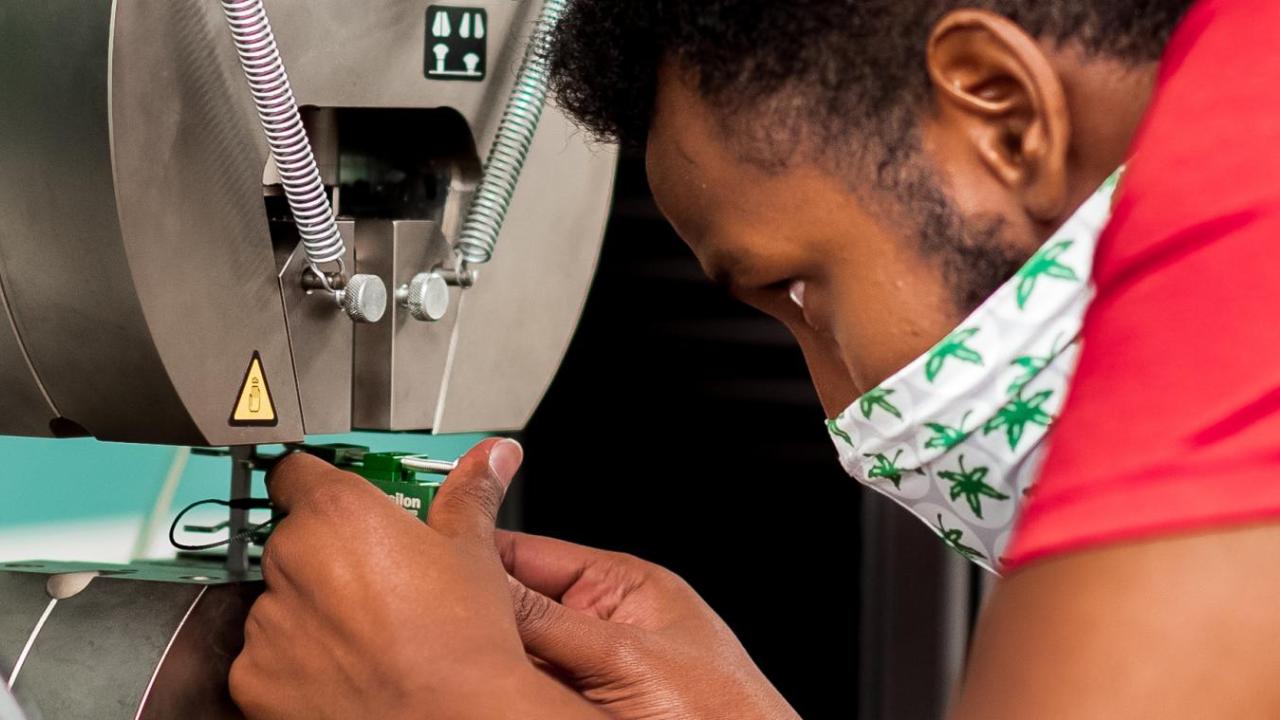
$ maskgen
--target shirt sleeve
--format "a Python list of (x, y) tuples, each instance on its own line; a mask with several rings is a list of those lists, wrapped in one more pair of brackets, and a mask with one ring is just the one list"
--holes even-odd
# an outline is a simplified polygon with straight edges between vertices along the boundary
[(1280, 55), (1274, 44), (1280, 33), (1280, 4), (1270, 0), (1204, 0), (1195, 6), (1174, 37), (1163, 62), (1155, 98), (1137, 138), (1110, 226), (1101, 240), (1094, 275), (1098, 293), (1085, 321), (1082, 356), (1067, 402), (1054, 429), (1042, 474), (1027, 500), (1005, 567), (1012, 570), (1040, 558), (1107, 543), (1280, 519), (1280, 93)]

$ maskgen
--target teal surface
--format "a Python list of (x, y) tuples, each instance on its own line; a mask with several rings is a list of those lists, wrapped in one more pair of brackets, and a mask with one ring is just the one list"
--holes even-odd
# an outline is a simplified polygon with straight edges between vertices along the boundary
[[(176, 452), (172, 447), (104, 443), (89, 439), (54, 440), (0, 437), (0, 528), (37, 523), (71, 521), (123, 516), (141, 516), (149, 511)], [(476, 434), (436, 436), (419, 434), (355, 433), (346, 435), (310, 437), (308, 441), (318, 443), (344, 442), (368, 446), (375, 451), (404, 451), (453, 460), (486, 436)], [(186, 467), (174, 505), (175, 509), (203, 498), (226, 498), (229, 487), (229, 459), (192, 456)], [(258, 479), (255, 495), (264, 492)]]

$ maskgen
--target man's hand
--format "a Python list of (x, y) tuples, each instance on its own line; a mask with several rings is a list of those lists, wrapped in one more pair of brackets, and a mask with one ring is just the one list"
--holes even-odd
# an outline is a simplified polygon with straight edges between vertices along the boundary
[(437, 496), (426, 525), (388, 501), (384, 494), (358, 477), (300, 453), (281, 462), (267, 484), (276, 506), (288, 514), (273, 532), (261, 562), (267, 590), (254, 604), (246, 625), (245, 648), (232, 667), (230, 681), (234, 700), (252, 718), (599, 718), (599, 711), (532, 667), (523, 649), (512, 612), (508, 581), (493, 543), (494, 521), (508, 485), (522, 458), (518, 443), (493, 440), (481, 444), (462, 459)]
[(616, 718), (765, 719), (796, 718), (796, 714), (762, 674), (728, 627), (683, 580), (665, 569), (630, 556), (590, 549), (551, 539), (503, 532), (497, 536), (502, 559), (509, 573), (517, 621), (527, 651), (555, 675)]

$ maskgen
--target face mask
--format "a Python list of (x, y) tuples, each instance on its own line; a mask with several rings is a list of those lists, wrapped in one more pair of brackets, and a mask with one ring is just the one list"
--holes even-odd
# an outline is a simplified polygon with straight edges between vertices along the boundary
[(929, 352), (862, 397), (827, 425), (845, 470), (854, 478), (891, 498), (932, 527), (951, 548), (989, 571), (997, 571), (1024, 497), (1038, 473), (1047, 432), (1062, 407), (1078, 353), (1079, 332), (1093, 291), (1089, 283), (1097, 241), (1108, 221), (1119, 172), (1104, 184), (1005, 285)]

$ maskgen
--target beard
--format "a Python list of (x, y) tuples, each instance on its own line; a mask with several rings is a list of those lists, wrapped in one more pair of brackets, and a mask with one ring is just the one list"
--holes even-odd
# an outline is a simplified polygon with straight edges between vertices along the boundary
[(1019, 242), (1010, 237), (1005, 219), (996, 215), (966, 217), (953, 203), (936, 175), (923, 161), (907, 162), (896, 175), (893, 191), (902, 206), (904, 218), (915, 225), (919, 249), (925, 257), (939, 264), (959, 317), (966, 317), (1018, 272), (1034, 253), (1038, 243)]

